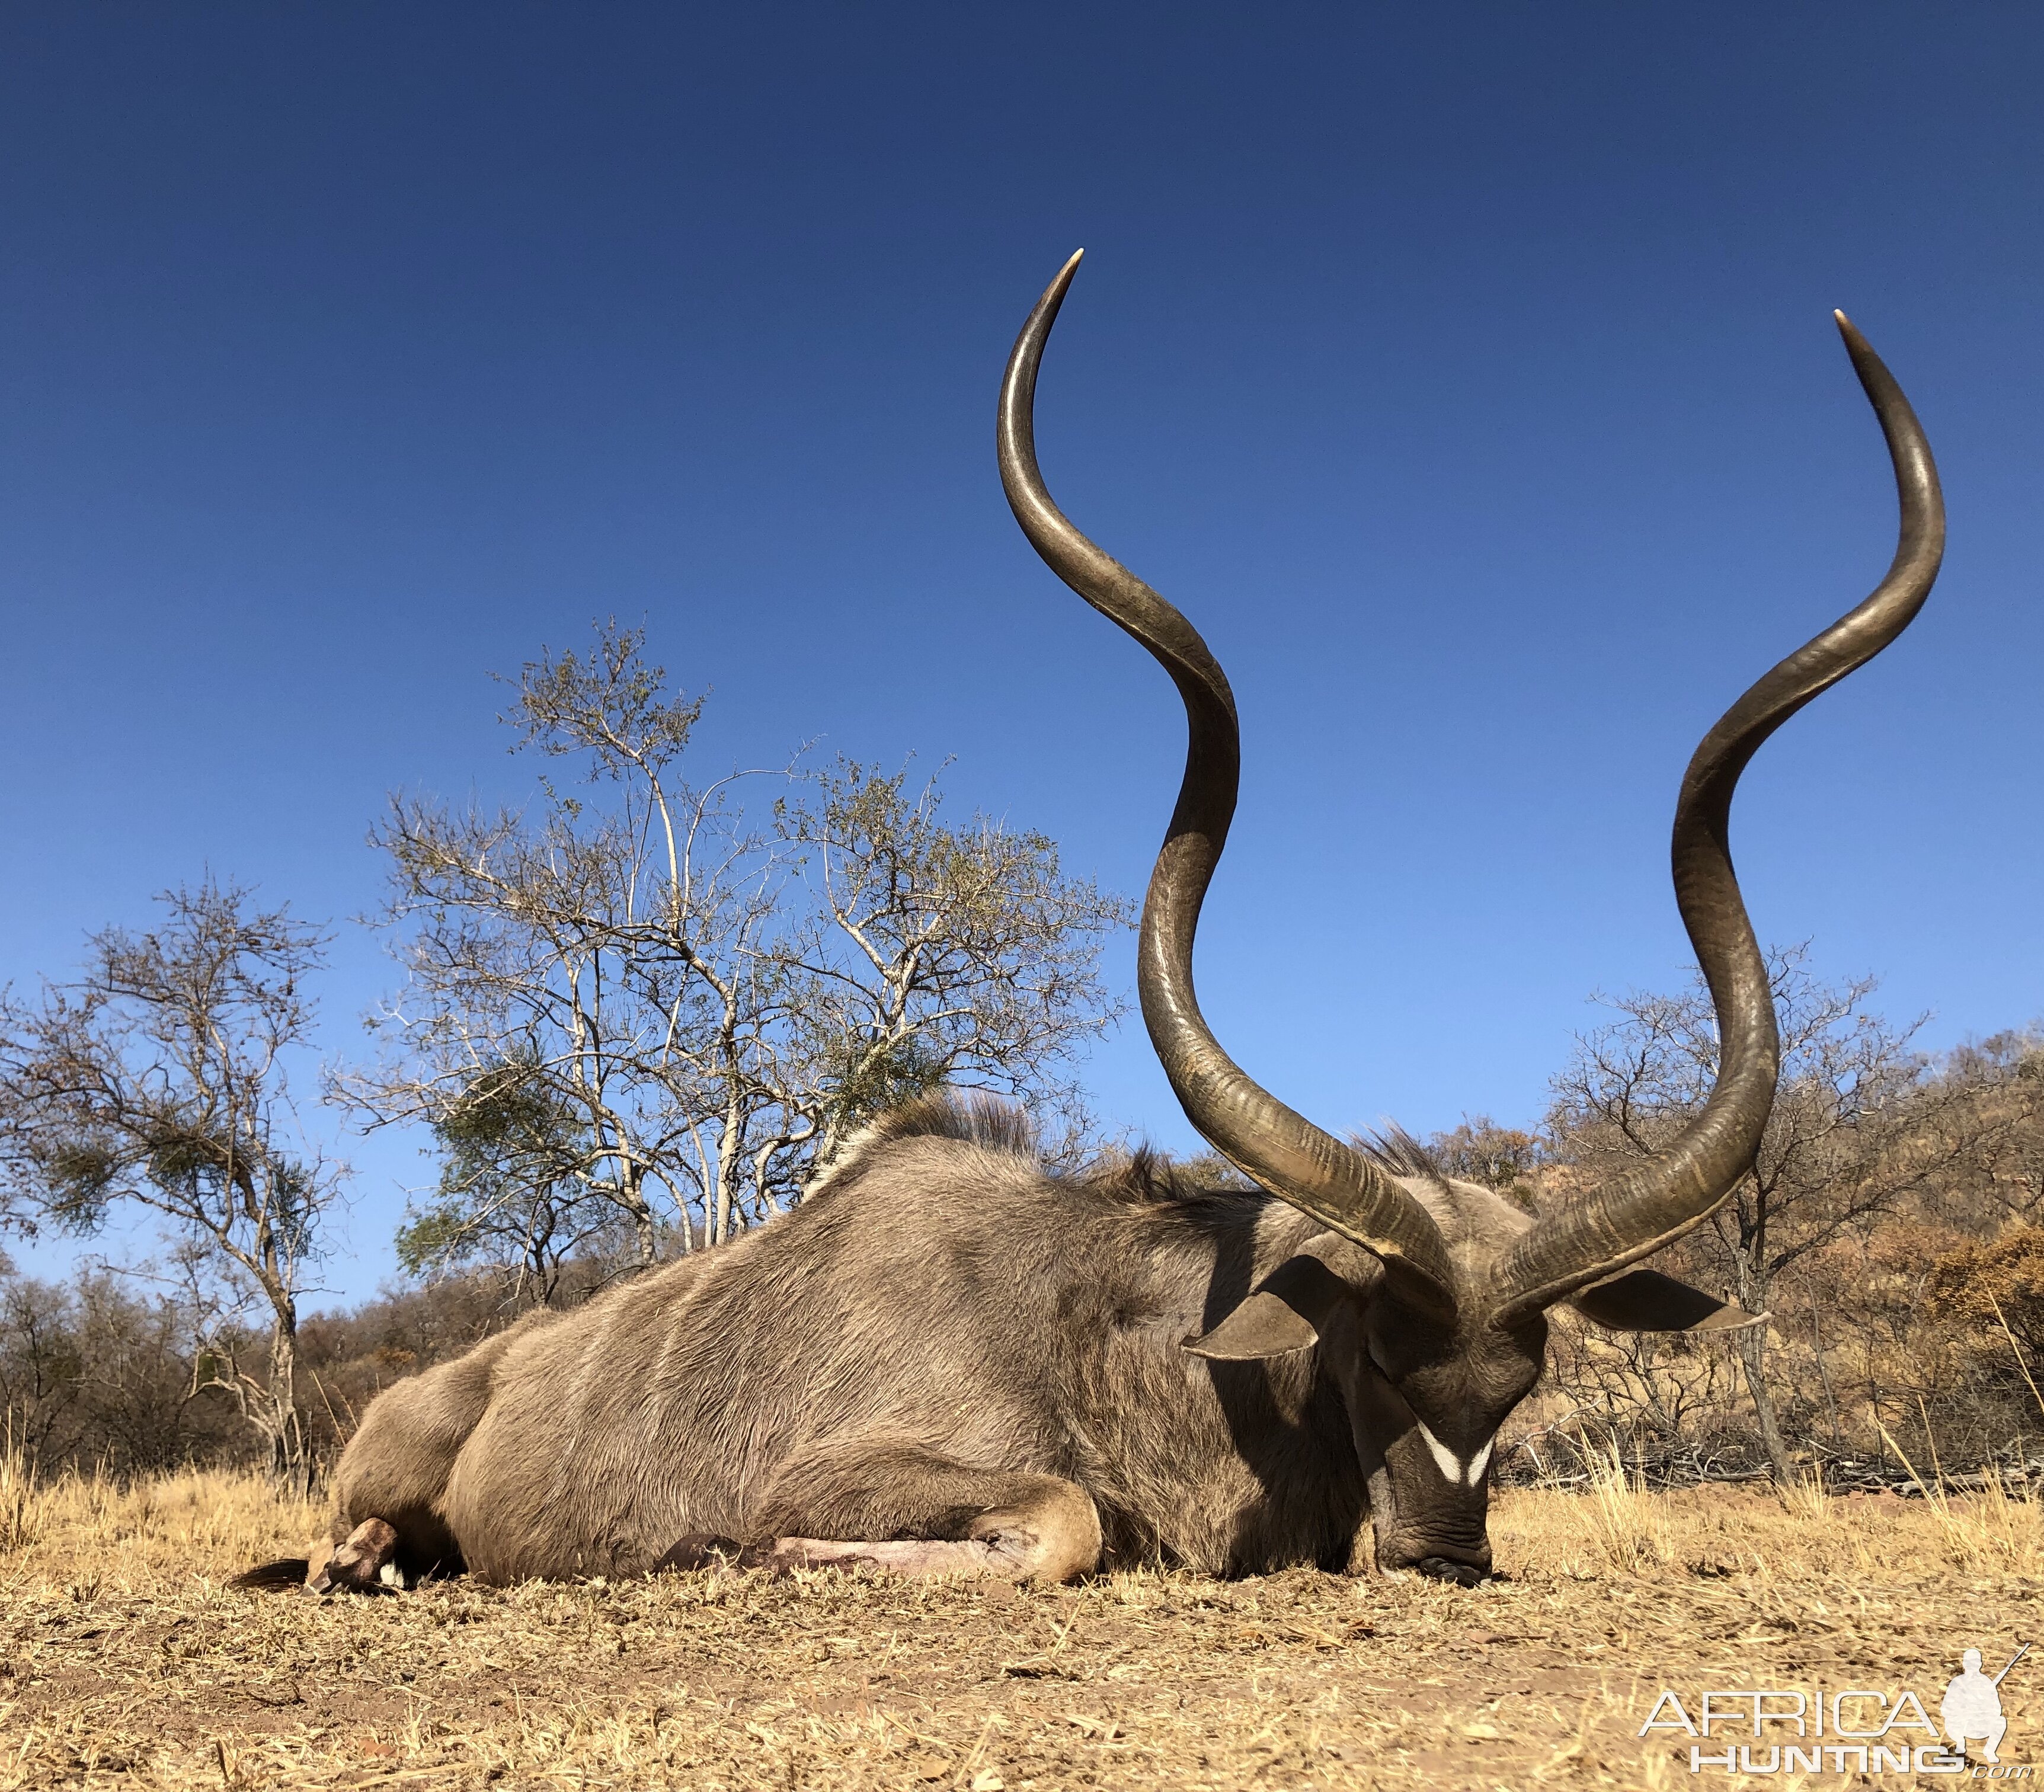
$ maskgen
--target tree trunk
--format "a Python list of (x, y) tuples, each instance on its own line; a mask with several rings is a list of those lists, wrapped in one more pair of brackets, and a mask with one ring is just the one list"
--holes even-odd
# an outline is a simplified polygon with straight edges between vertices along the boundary
[[(1754, 1406), (1761, 1440), (1775, 1484), (1784, 1490), (1793, 1483), (1795, 1474), (1782, 1438), (1765, 1372), (1766, 1326), (1763, 1324), (1747, 1326), (1737, 1333), (1738, 1348), (1746, 1383)], [(1735, 1256), (1735, 1289), (1740, 1304), (1750, 1312), (1765, 1312), (1765, 1280), (1753, 1272), (1742, 1251)]]
[(619, 1187), (633, 1224), (640, 1268), (650, 1269), (657, 1260), (657, 1234), (653, 1217), (644, 1198), (644, 1168), (636, 1157), (620, 1152)]
[(1773, 1479), (1778, 1486), (1786, 1487), (1793, 1483), (1794, 1473), (1781, 1437), (1770, 1391), (1765, 1376), (1765, 1327), (1748, 1327), (1739, 1334), (1739, 1348), (1745, 1376), (1754, 1405), (1761, 1439)]
[(287, 1304), (278, 1314), (272, 1335), (266, 1399), (267, 1411), (264, 1428), (268, 1433), (271, 1452), (270, 1479), (279, 1490), (300, 1499), (310, 1497), (313, 1464), (295, 1403), (296, 1337), (294, 1310)]
[(733, 1053), (727, 1048), (724, 1068), (725, 1107), (717, 1149), (717, 1167), (714, 1213), (705, 1217), (710, 1220), (712, 1245), (720, 1245), (728, 1241), (743, 1216), (738, 1200), (744, 1149), (745, 1117), (743, 1103), (743, 1088)]

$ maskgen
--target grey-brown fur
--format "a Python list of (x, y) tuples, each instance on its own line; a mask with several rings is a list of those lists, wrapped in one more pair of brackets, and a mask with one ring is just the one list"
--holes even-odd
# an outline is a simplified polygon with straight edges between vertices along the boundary
[[(1338, 1414), (1310, 1364), (1212, 1365), (1179, 1350), (1314, 1227), (1260, 1194), (1181, 1198), (1140, 1158), (1114, 1179), (1051, 1180), (1023, 1150), (1018, 1130), (999, 1111), (928, 1100), (890, 1115), (847, 1149), (800, 1208), (718, 1251), (683, 1258), (540, 1326), (521, 1328), (380, 1398), (340, 1465), (336, 1538), (372, 1516), (399, 1523), (408, 1568), (443, 1556), (442, 1524), (470, 1568), (491, 1579), (640, 1571), (691, 1532), (755, 1541), (786, 1534), (853, 1537), (960, 1534), (964, 1513), (924, 1498), (903, 1452), (922, 1450), (971, 1470), (1071, 1478), (1093, 1495), (1114, 1558), (1170, 1556), (1214, 1570), (1346, 1556), (1362, 1511), (1354, 1476), (1329, 1475), (1324, 1457), (1347, 1452)], [(1259, 1475), (1231, 1445), (1241, 1429), (1270, 1433)]]
[[(398, 1565), (409, 1575), (462, 1566), (490, 1580), (644, 1572), (682, 1539), (710, 1536), (764, 1547), (782, 1539), (962, 1539), (988, 1509), (1030, 1510), (1064, 1484), (1090, 1500), (1107, 1565), (1161, 1560), (1218, 1573), (1446, 1561), (1475, 1572), (1487, 1566), (1483, 1486), (1450, 1487), (1403, 1431), (1371, 1418), (1370, 1353), (1412, 1357), (1424, 1379), (1430, 1353), (1407, 1315), (1381, 1310), (1375, 1261), (1259, 1191), (1188, 1189), (1145, 1153), (1088, 1178), (1047, 1176), (1008, 1111), (937, 1096), (894, 1111), (846, 1149), (799, 1208), (717, 1251), (684, 1257), (564, 1314), (542, 1314), (379, 1397), (339, 1465), (335, 1542), (372, 1520), (394, 1527)], [(1257, 1285), (1310, 1246), (1335, 1272), (1336, 1298), (1312, 1314), (1320, 1341), (1262, 1360), (1212, 1361), (1181, 1348), (1229, 1318)], [(1432, 1371), (1453, 1370), (1444, 1442), (1473, 1449), (1538, 1372), (1538, 1336), (1436, 1341)], [(1485, 1191), (1432, 1176), (1411, 1181), (1461, 1257), (1488, 1259), (1528, 1221)]]

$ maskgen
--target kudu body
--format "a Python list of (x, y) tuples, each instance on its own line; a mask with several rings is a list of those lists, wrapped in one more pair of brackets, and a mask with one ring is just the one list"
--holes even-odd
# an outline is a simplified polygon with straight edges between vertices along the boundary
[[(1752, 1161), (1773, 1098), (1779, 1057), (1769, 986), (1726, 845), (1732, 789), (1753, 752), (1784, 719), (1892, 641), (1921, 607), (1942, 552), (1942, 506), (1928, 449), (1901, 391), (1842, 316), (1845, 343), (1888, 439), (1901, 502), (1901, 542), (1888, 575), (1869, 599), (1756, 684), (1704, 739), (1682, 784), (1672, 848), (1677, 901), (1717, 1007), (1722, 1061), (1707, 1107), (1661, 1156), (1537, 1221), (1478, 1187), (1442, 1179), (1406, 1142), (1356, 1147), (1322, 1132), (1258, 1088), (1228, 1059), (1201, 1018), (1190, 973), (1197, 916), (1233, 813), (1239, 749), (1231, 696), (1204, 642), (1176, 609), (1083, 537), (1057, 510), (1037, 473), (1031, 420), (1039, 359), (1078, 261), (1075, 255), (1036, 305), (1011, 356), (998, 412), (1001, 478), (1023, 530), (1058, 576), (1158, 658), (1184, 697), (1190, 730), (1185, 777), (1144, 907), (1138, 977), (1146, 1025), (1188, 1118), (1254, 1187), (1196, 1189), (1144, 1157), (1085, 1178), (1047, 1177), (1003, 1111), (939, 1098), (888, 1115), (838, 1157), (796, 1211), (713, 1252), (683, 1258), (567, 1314), (544, 1314), (378, 1398), (340, 1462), (332, 1557), (313, 1568), (316, 1587), (364, 1587), (462, 1567), (492, 1579), (640, 1572), (664, 1564), (868, 1562), (908, 1573), (962, 1569), (1059, 1579), (1108, 1564), (1160, 1559), (1220, 1573), (1311, 1562), (1335, 1569), (1411, 1568), (1470, 1583), (1489, 1571), (1488, 1467), (1496, 1429), (1540, 1373), (1548, 1307), (1570, 1301), (1600, 1323), (1651, 1330), (1748, 1323), (1752, 1317), (1636, 1264), (1707, 1218)], [(303, 1578), (305, 1564), (275, 1564), (251, 1583)]]

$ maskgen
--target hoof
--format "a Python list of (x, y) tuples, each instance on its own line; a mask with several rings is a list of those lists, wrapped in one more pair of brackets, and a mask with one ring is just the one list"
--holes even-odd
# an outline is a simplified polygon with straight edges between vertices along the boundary
[(322, 1568), (307, 1583), (313, 1593), (322, 1594), (340, 1592), (377, 1594), (404, 1591), (405, 1582), (394, 1559), (398, 1536), (394, 1527), (381, 1519), (370, 1519), (359, 1525), (331, 1555)]

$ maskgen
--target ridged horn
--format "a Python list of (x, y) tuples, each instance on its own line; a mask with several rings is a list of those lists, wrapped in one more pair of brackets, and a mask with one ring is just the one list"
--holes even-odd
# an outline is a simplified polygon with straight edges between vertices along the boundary
[(1718, 1077), (1704, 1109), (1666, 1150), (1535, 1226), (1497, 1265), (1487, 1301), (1502, 1324), (1549, 1305), (1662, 1249), (1701, 1222), (1721, 1204), (1754, 1160), (1776, 1092), (1780, 1051), (1769, 979), (1736, 881), (1728, 843), (1729, 811), (1739, 775), (1758, 749), (1789, 716), (1891, 644), (1915, 616), (1931, 589), (1944, 551), (1945, 518), (1937, 471), (1919, 424), (1897, 382), (1848, 318), (1835, 314), (1856, 372), (1884, 432), (1894, 469), (1900, 515), (1898, 548), (1885, 578), (1864, 602), (1771, 670), (1750, 689), (1705, 736), (1689, 766), (1678, 799), (1671, 846), (1677, 906), (1715, 1003), (1720, 1042)]
[(1269, 1192), (1352, 1240), (1382, 1260), (1401, 1299), (1444, 1318), (1456, 1303), (1455, 1275), (1438, 1227), (1410, 1193), (1353, 1148), (1319, 1129), (1262, 1089), (1228, 1058), (1200, 1014), (1191, 962), (1200, 909), (1228, 835), (1237, 796), (1240, 746), (1234, 701), (1225, 676), (1198, 633), (1171, 604), (1091, 542), (1058, 510), (1041, 479), (1034, 447), (1033, 403), (1042, 352), (1081, 258), (1075, 253), (1047, 288), (1026, 321), (1009, 361), (1000, 395), (997, 446), (1003, 487), (1021, 529), (1042, 558), (1067, 585), (1143, 646), (1170, 675), (1185, 705), (1189, 735), (1186, 763), (1176, 807), (1148, 887), (1139, 942), (1139, 997), (1151, 1040), (1187, 1118), (1216, 1150)]

